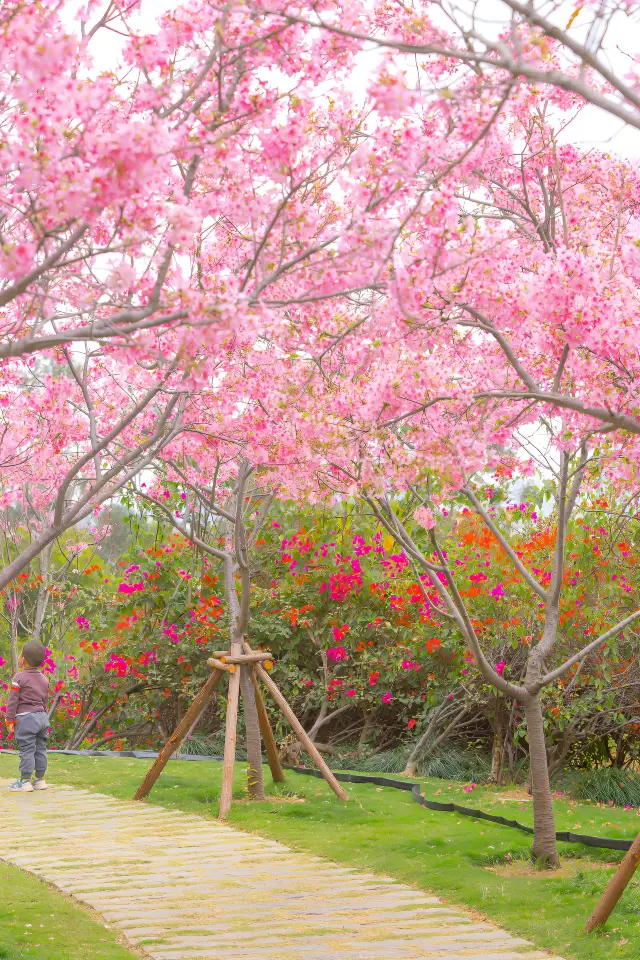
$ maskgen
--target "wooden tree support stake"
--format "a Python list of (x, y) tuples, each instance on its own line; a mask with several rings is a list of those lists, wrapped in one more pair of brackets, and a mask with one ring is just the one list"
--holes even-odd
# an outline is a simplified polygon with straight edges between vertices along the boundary
[(236, 748), (238, 709), (240, 686), (240, 671), (236, 670), (230, 677), (227, 702), (224, 755), (221, 792), (219, 806), (219, 818), (224, 820), (232, 804), (233, 783)]
[(215, 658), (211, 658), (207, 660), (207, 664), (214, 669), (230, 673), (236, 673), (236, 666)]
[[(221, 653), (216, 651), (213, 656), (224, 663), (233, 664), (252, 664), (258, 662), (268, 662), (273, 660), (273, 655), (269, 652), (260, 652), (249, 654), (234, 655), (228, 652)], [(207, 663), (211, 664), (211, 659)]]
[(336, 795), (343, 800), (348, 800), (348, 796), (338, 782), (304, 729), (287, 701), (277, 686), (262, 666), (258, 663), (255, 668), (262, 682), (280, 708), (285, 717), (293, 729), (299, 741), (309, 755), (313, 759), (322, 775)]
[(251, 669), (250, 674), (255, 693), (256, 705), (260, 727), (261, 734), (265, 747), (273, 781), (276, 782), (285, 782), (285, 778), (280, 761), (276, 742), (254, 669)]
[(585, 927), (585, 931), (589, 933), (606, 923), (640, 863), (640, 834), (638, 834), (609, 883), (599, 902), (594, 910)]
[(170, 758), (177, 751), (193, 725), (210, 701), (224, 673), (220, 670), (214, 670), (201, 689), (186, 712), (181, 721), (167, 741), (147, 773), (134, 796), (134, 800), (141, 800), (147, 797)]

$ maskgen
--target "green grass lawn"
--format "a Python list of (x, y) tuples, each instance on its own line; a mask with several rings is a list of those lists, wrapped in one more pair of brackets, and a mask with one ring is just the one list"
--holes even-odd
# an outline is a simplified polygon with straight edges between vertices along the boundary
[(88, 911), (76, 904), (53, 888), (21, 870), (0, 861), (0, 959), (5, 960), (135, 960), (136, 955), (119, 944), (116, 936)]
[[(594, 936), (583, 935), (582, 928), (622, 853), (561, 843), (564, 868), (559, 874), (531, 872), (526, 863), (530, 837), (519, 831), (452, 814), (427, 811), (413, 802), (410, 794), (370, 785), (346, 785), (351, 799), (346, 803), (337, 800), (322, 781), (287, 771), (287, 783), (276, 789), (265, 770), (267, 789), (274, 797), (263, 804), (247, 803), (242, 787), (243, 766), (237, 765), (235, 800), (229, 822), (239, 827), (345, 864), (376, 871), (438, 894), (450, 902), (470, 907), (512, 931), (569, 960), (635, 960), (640, 957), (640, 877), (628, 888), (606, 930)], [(99, 791), (129, 800), (149, 764), (145, 760), (51, 756), (49, 780)], [(150, 797), (152, 803), (215, 817), (222, 765), (172, 760)], [(636, 811), (575, 802), (563, 797), (556, 800), (557, 828), (596, 835), (633, 838), (640, 827)], [(450, 800), (531, 823), (531, 804), (524, 793), (504, 788), (479, 788), (467, 795), (460, 784), (433, 779), (422, 783), (427, 798)], [(14, 774), (16, 759), (0, 755), (0, 777)]]

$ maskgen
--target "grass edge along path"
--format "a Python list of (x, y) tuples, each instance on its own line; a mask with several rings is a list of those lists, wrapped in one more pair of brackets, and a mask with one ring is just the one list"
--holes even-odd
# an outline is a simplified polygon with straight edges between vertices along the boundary
[(13, 865), (0, 859), (0, 960), (137, 960), (142, 954), (124, 945), (124, 938), (111, 928), (93, 911), (52, 885)]
[[(265, 780), (274, 798), (258, 805), (245, 801), (241, 785), (243, 768), (239, 763), (231, 825), (343, 864), (392, 876), (475, 912), (567, 960), (636, 960), (640, 954), (640, 884), (630, 887), (608, 927), (601, 934), (586, 936), (581, 929), (621, 854), (611, 851), (596, 851), (573, 844), (560, 844), (567, 865), (559, 876), (521, 873), (531, 838), (515, 830), (445, 813), (430, 812), (414, 803), (411, 794), (367, 785), (348, 785), (351, 803), (338, 802), (321, 781), (287, 771), (287, 782), (278, 789)], [(57, 782), (96, 790), (121, 799), (131, 799), (149, 761), (124, 758), (95, 758), (52, 756), (50, 776)], [(171, 762), (151, 795), (150, 803), (211, 817), (216, 815), (220, 781), (219, 764)], [(640, 822), (633, 811), (603, 810), (569, 801), (556, 801), (559, 830), (580, 827), (588, 833), (633, 836)], [(429, 798), (468, 802), (463, 785), (434, 780), (423, 783)], [(473, 805), (489, 809), (508, 788), (474, 791)], [(15, 759), (0, 756), (0, 776), (10, 775)], [(531, 807), (519, 802), (510, 811), (526, 822)]]

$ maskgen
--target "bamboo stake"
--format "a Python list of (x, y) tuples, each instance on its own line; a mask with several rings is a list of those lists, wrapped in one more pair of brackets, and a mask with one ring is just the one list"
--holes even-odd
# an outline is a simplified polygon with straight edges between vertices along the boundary
[(231, 664), (252, 664), (256, 662), (267, 662), (273, 660), (273, 655), (268, 652), (259, 652), (250, 654), (234, 655), (227, 652), (221, 653), (217, 651), (213, 654), (213, 658), (218, 658), (221, 662)]
[(640, 863), (640, 834), (638, 834), (609, 883), (599, 902), (594, 910), (585, 927), (587, 933), (592, 932), (595, 928), (603, 925), (607, 921)]
[(172, 734), (166, 742), (155, 761), (151, 766), (134, 796), (134, 800), (141, 800), (147, 797), (170, 758), (179, 748), (187, 734), (191, 731), (193, 725), (200, 716), (210, 701), (221, 679), (224, 675), (223, 671), (214, 670), (197, 695)]
[(285, 778), (280, 761), (276, 742), (254, 669), (251, 669), (250, 674), (255, 693), (256, 705), (262, 738), (264, 743), (272, 776), (273, 782), (285, 782)]
[(233, 782), (236, 751), (238, 708), (240, 685), (240, 671), (236, 670), (230, 677), (228, 692), (227, 705), (224, 754), (222, 780), (219, 808), (219, 818), (224, 820), (232, 804)]
[(313, 759), (325, 780), (337, 796), (343, 800), (348, 800), (348, 795), (342, 788), (310, 739), (284, 696), (263, 667), (258, 663), (255, 668), (263, 684), (269, 691), (296, 734), (297, 738), (311, 758)]

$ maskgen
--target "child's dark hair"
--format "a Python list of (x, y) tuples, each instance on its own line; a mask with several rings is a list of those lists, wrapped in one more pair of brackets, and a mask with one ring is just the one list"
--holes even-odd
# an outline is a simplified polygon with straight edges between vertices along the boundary
[(44, 645), (36, 641), (28, 641), (24, 646), (22, 650), (22, 656), (28, 665), (35, 668), (40, 667), (45, 660), (47, 655)]

